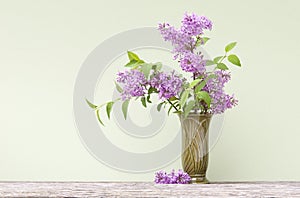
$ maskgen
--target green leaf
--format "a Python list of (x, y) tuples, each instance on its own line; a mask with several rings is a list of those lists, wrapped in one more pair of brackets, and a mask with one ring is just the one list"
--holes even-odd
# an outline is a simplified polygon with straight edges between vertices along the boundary
[(137, 60), (137, 63), (133, 65), (131, 69), (136, 69), (141, 65), (145, 63), (143, 60), (139, 60), (138, 62)]
[(175, 111), (172, 113), (182, 113), (182, 111)]
[(92, 104), (89, 100), (85, 99), (87, 103), (91, 108), (96, 109), (98, 107), (96, 105)]
[(105, 126), (102, 121), (100, 117), (100, 113), (98, 108), (96, 111), (97, 118), (100, 124), (103, 124), (101, 125)]
[(228, 70), (228, 67), (223, 63), (218, 63), (217, 66), (218, 69), (224, 70)]
[(158, 92), (156, 88), (150, 87), (148, 90), (148, 94), (154, 93), (158, 93)]
[(229, 44), (225, 47), (225, 52), (229, 52), (231, 50), (236, 46), (237, 42), (233, 42)]
[(179, 99), (174, 96), (172, 96), (173, 97), (169, 98), (170, 101), (174, 101)]
[(157, 111), (160, 112), (161, 108), (164, 103), (163, 101), (162, 103), (158, 104), (157, 107)]
[(189, 87), (192, 88), (198, 84), (201, 80), (199, 79), (195, 79), (195, 80), (191, 82)]
[(161, 70), (163, 65), (161, 64), (163, 63), (157, 62), (158, 63), (154, 63), (156, 64), (152, 67), (157, 66), (154, 68), (152, 68), (158, 71)]
[(168, 113), (169, 116), (171, 109), (173, 108), (172, 104), (169, 108)]
[(184, 110), (184, 117), (185, 119), (193, 108), (194, 108), (195, 102), (196, 101), (193, 100), (189, 101), (189, 102), (186, 106)]
[(143, 106), (146, 108), (146, 106), (147, 108), (146, 101), (145, 97), (141, 97), (141, 101)]
[(130, 101), (131, 100), (125, 100), (122, 105), (122, 110), (124, 117), (125, 121), (127, 118), (128, 106)]
[(162, 66), (162, 63), (158, 62), (156, 63), (153, 65), (152, 64), (152, 69), (156, 71), (157, 71), (161, 70)]
[(195, 45), (195, 47), (197, 47), (201, 45), (202, 43), (202, 42), (201, 38), (197, 38)]
[(206, 91), (199, 91), (201, 92), (197, 92), (196, 95), (198, 99), (203, 100), (207, 105), (209, 109), (210, 107), (211, 101), (211, 97), (209, 95)]
[(132, 67), (139, 61), (134, 60), (130, 60), (130, 62), (129, 62), (124, 66), (127, 67)]
[(150, 95), (147, 96), (147, 101), (148, 103), (152, 103), (152, 101), (150, 99)]
[(141, 71), (144, 75), (146, 79), (148, 79), (150, 72), (151, 68), (152, 70), (152, 65), (150, 64), (145, 63), (141, 65)]
[(206, 81), (210, 79), (218, 77), (215, 75), (217, 74), (211, 74), (205, 79)]
[(180, 102), (179, 103), (181, 107), (183, 107), (187, 100), (190, 92), (190, 90), (185, 90), (182, 95), (180, 99)]
[(215, 58), (214, 59), (213, 61), (216, 65), (223, 57), (223, 56), (219, 56)]
[(200, 91), (201, 91), (202, 88), (206, 85), (206, 81), (204, 79), (197, 87), (196, 85), (195, 91), (196, 93)]
[(202, 39), (201, 37), (202, 43), (202, 45), (205, 45), (207, 42), (208, 41), (211, 39), (207, 37), (203, 37)]
[(137, 61), (140, 60), (140, 59), (137, 54), (134, 53), (130, 51), (127, 51), (127, 54), (130, 61), (135, 60)]
[(211, 60), (210, 60), (206, 60), (206, 66), (209, 66), (217, 64), (213, 61)]
[(239, 58), (235, 55), (233, 54), (228, 56), (228, 61), (235, 65), (240, 66), (241, 66), (241, 64)]
[(198, 37), (195, 45), (197, 47), (201, 45), (205, 45), (206, 44), (208, 40), (209, 40), (211, 39), (207, 37), (203, 37), (203, 38)]
[(114, 103), (115, 102), (108, 102), (106, 106), (106, 110), (108, 118), (110, 119), (110, 115), (112, 108), (112, 107)]
[(117, 82), (115, 82), (115, 85), (118, 92), (121, 93), (123, 92), (123, 90)]
[(130, 62), (125, 65), (125, 67), (132, 67), (130, 68), (135, 69), (144, 63), (144, 61), (142, 60), (131, 60)]
[(166, 101), (164, 104), (164, 109), (168, 103)]

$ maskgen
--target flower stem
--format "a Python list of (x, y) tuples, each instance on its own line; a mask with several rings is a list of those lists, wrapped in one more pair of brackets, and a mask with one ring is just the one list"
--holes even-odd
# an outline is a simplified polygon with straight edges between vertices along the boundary
[(179, 111), (173, 103), (168, 99), (167, 100), (173, 108), (177, 111)]

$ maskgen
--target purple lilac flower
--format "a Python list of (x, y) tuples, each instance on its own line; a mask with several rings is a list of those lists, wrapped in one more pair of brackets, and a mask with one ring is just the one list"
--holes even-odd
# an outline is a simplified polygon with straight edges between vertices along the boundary
[(155, 173), (155, 178), (154, 182), (158, 184), (188, 184), (191, 180), (190, 176), (186, 173), (179, 169), (176, 173), (174, 169), (168, 174), (164, 171), (160, 171)]
[(187, 53), (184, 53), (180, 60), (180, 65), (182, 69), (183, 70), (187, 72), (191, 72), (195, 73), (195, 72), (199, 73), (203, 73), (206, 71), (205, 66), (206, 62), (203, 60), (203, 56), (199, 54), (195, 54), (190, 52), (185, 52)]
[(188, 14), (186, 13), (182, 21), (181, 31), (189, 35), (193, 36), (197, 36), (203, 34), (203, 30), (206, 29), (212, 30), (212, 23), (209, 19), (204, 16), (199, 16), (193, 13), (192, 14)]
[(175, 29), (175, 27), (171, 26), (167, 23), (160, 23), (158, 28), (165, 41), (170, 41), (173, 46), (174, 47), (173, 52), (175, 55), (175, 59), (181, 53), (185, 52), (189, 52), (191, 48), (191, 46), (194, 46), (196, 42), (195, 38), (192, 37), (186, 33), (185, 33), (180, 30)]
[(182, 21), (182, 25), (180, 29), (177, 29), (169, 24), (165, 23), (159, 24), (159, 29), (161, 34), (165, 41), (170, 41), (174, 48), (173, 51), (174, 55), (174, 59), (179, 59), (181, 67), (184, 71), (191, 72), (196, 72), (203, 73), (205, 70), (205, 61), (203, 61), (203, 56), (200, 55), (194, 52), (196, 41), (196, 36), (203, 34), (203, 29), (207, 29), (211, 30), (212, 26), (212, 22), (204, 16), (199, 16), (193, 13), (191, 14), (185, 14), (185, 15)]
[(208, 19), (208, 18), (204, 16), (200, 16), (199, 18), (200, 22), (202, 25), (204, 29), (212, 30), (212, 21)]
[(238, 101), (235, 99), (233, 95), (231, 96), (227, 94), (224, 92), (224, 88), (225, 84), (229, 81), (231, 77), (229, 72), (221, 70), (217, 70), (216, 72), (215, 70), (216, 78), (209, 79), (206, 85), (203, 89), (204, 90), (208, 92), (212, 100), (210, 108), (211, 113), (214, 114), (219, 114), (224, 112), (225, 110), (233, 107), (236, 106)]
[(158, 184), (169, 184), (169, 178), (166, 172), (161, 170), (161, 171), (155, 173), (155, 178), (154, 182)]
[(183, 83), (183, 79), (180, 78), (180, 76), (176, 75), (174, 71), (169, 74), (169, 75), (165, 73), (161, 72), (157, 73), (150, 81), (150, 85), (158, 90), (160, 99), (168, 99), (172, 97), (177, 95), (180, 91), (182, 87)]
[(174, 168), (168, 175), (169, 180), (169, 184), (176, 184), (177, 182), (177, 178)]
[(122, 99), (123, 101), (131, 98), (132, 97), (141, 96), (145, 94), (146, 92), (145, 84), (146, 85), (147, 84), (147, 80), (145, 78), (144, 74), (137, 70), (132, 70), (128, 71), (120, 72), (117, 74), (117, 82), (122, 84), (123, 86), (123, 91), (121, 94)]
[(191, 181), (191, 177), (186, 173), (181, 170), (177, 170), (179, 171), (175, 174), (176, 176), (177, 184), (187, 184)]

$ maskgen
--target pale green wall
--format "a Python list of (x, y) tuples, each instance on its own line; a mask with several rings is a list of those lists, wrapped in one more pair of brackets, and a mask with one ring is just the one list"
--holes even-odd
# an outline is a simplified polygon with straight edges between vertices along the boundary
[[(215, 39), (210, 41), (207, 50), (214, 54), (218, 55), (228, 41), (236, 40), (239, 44), (237, 49), (242, 59), (244, 66), (242, 70), (234, 70), (234, 76), (229, 89), (235, 92), (240, 102), (238, 107), (227, 113), (221, 138), (211, 154), (208, 176), (212, 181), (237, 180), (300, 180), (299, 140), (300, 136), (299, 125), (300, 121), (299, 66), (300, 23), (299, 0), (211, 0), (207, 1), (201, 0), (159, 0), (145, 1), (136, 0), (82, 1), (66, 0), (60, 1), (16, 0), (0, 2), (0, 70), (0, 180), (141, 180), (151, 181), (154, 173), (140, 174), (130, 174), (116, 171), (101, 164), (90, 155), (81, 143), (73, 121), (72, 104), (73, 87), (77, 73), (86, 56), (100, 43), (114, 34), (137, 27), (154, 26), (160, 21), (167, 21), (178, 25), (184, 11), (192, 11), (209, 16), (214, 22), (214, 31), (209, 35)], [(165, 169), (177, 168), (181, 162), (177, 161)]]

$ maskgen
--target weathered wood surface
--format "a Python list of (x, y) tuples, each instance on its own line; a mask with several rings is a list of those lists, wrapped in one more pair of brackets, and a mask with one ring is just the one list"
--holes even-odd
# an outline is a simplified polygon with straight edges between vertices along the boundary
[(277, 197), (300, 197), (300, 182), (258, 182), (252, 183), (248, 182), (240, 183), (223, 183), (201, 184), (177, 185), (172, 184), (166, 185), (158, 184), (154, 184), (150, 182), (0, 182), (0, 197), (82, 197), (262, 197), (266, 198)]

